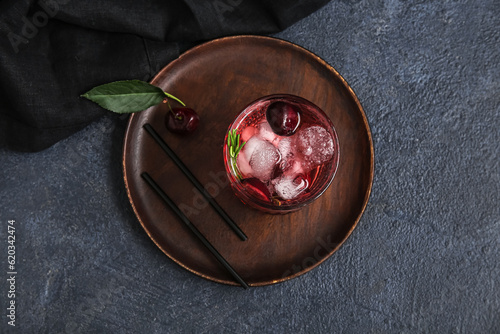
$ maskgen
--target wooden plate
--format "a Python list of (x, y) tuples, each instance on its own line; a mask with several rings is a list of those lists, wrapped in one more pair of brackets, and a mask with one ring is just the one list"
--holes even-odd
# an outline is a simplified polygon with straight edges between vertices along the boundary
[[(130, 201), (137, 217), (148, 235), (167, 256), (186, 269), (202, 277), (221, 283), (237, 285), (228, 273), (165, 205), (140, 177), (141, 172), (147, 171), (174, 201), (188, 213), (190, 219), (244, 279), (252, 286), (268, 285), (296, 277), (312, 269), (332, 255), (349, 236), (358, 222), (367, 204), (373, 180), (374, 156), (370, 130), (363, 110), (355, 94), (342, 77), (328, 64), (307, 50), (285, 41), (267, 37), (247, 36), (236, 36), (211, 41), (190, 50), (161, 70), (153, 80), (153, 84), (178, 97), (199, 113), (201, 120), (199, 129), (189, 137), (180, 137), (168, 132), (164, 125), (166, 109), (164, 105), (154, 107), (131, 116), (125, 138), (123, 159), (124, 179)], [(331, 119), (338, 133), (341, 154), (337, 174), (329, 189), (315, 202), (300, 211), (285, 215), (268, 215), (247, 207), (236, 198), (228, 184), (223, 163), (223, 139), (229, 126), (239, 112), (249, 103), (259, 97), (276, 93), (287, 93), (304, 97), (322, 108)], [(146, 122), (151, 124), (248, 236), (248, 241), (241, 241), (208, 204), (142, 127)]]

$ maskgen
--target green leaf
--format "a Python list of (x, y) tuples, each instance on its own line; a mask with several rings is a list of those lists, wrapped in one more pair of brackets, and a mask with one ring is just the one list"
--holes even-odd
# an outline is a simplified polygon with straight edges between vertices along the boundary
[(246, 143), (247, 142), (243, 142), (241, 146), (239, 146), (238, 150), (237, 148), (236, 156), (237, 156), (243, 147)]
[(227, 140), (229, 151), (229, 152), (231, 159), (231, 163), (236, 174), (236, 177), (241, 180), (242, 176), (237, 165), (237, 161), (236, 160), (238, 155), (245, 144), (245, 142), (240, 143), (240, 141), (241, 135), (237, 133), (237, 129), (233, 129), (228, 132), (228, 136)]
[[(104, 108), (117, 113), (131, 113), (141, 111), (158, 104), (162, 103), (166, 95), (161, 88), (155, 86), (143, 81), (137, 80), (129, 80), (125, 81), (118, 81), (102, 85), (95, 87), (81, 96), (86, 98), (98, 104)], [(176, 98), (175, 100), (181, 101)]]
[(247, 142), (243, 142), (240, 144), (241, 135), (237, 133), (237, 129), (233, 129), (228, 132), (227, 145), (228, 143), (229, 153), (231, 158), (231, 162), (237, 178), (241, 180), (242, 176), (237, 165), (237, 161), (236, 160), (238, 155), (245, 144)]
[(237, 148), (239, 144), (238, 136), (235, 128), (233, 135), (233, 144), (235, 148)]

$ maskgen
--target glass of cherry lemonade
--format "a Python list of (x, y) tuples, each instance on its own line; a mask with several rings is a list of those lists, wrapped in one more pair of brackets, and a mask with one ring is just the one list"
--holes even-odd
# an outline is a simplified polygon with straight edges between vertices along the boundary
[(269, 213), (286, 213), (295, 211), (309, 204), (322, 195), (332, 182), (338, 167), (339, 157), (338, 137), (331, 121), (321, 109), (306, 99), (294, 95), (280, 94), (267, 96), (254, 101), (242, 111), (231, 125), (225, 138), (224, 157), (226, 171), (235, 194), (246, 204), (256, 209)]

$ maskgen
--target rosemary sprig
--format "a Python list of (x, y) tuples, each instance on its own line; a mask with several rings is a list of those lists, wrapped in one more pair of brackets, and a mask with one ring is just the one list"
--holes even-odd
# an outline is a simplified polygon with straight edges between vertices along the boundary
[(230, 155), (232, 158), (236, 158), (239, 153), (245, 144), (247, 142), (244, 142), (240, 143), (240, 134), (237, 134), (237, 129), (232, 129), (234, 130), (229, 131), (228, 138), (228, 144)]
[(240, 179), (242, 179), (242, 175), (241, 175), (237, 166), (237, 157), (243, 147), (246, 143), (247, 142), (240, 142), (240, 134), (238, 134), (236, 129), (234, 129), (229, 131), (227, 139), (227, 143), (231, 160), (232, 166), (233, 164), (233, 169), (236, 173), (236, 176)]

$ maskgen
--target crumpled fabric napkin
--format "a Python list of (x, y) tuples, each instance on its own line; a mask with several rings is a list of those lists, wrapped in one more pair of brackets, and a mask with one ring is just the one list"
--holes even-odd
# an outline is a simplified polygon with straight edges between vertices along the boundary
[(276, 1), (224, 0), (197, 1), (193, 0), (174, 1), (158, 0), (115, 0), (93, 1), (63, 0), (1, 0), (0, 5), (0, 147), (23, 151), (40, 151), (80, 130), (107, 112), (91, 102), (78, 96), (95, 86), (112, 81), (134, 79), (149, 81), (161, 68), (191, 47), (204, 41), (225, 36), (241, 34), (270, 34), (280, 31), (320, 8), (329, 1), (322, 0), (280, 0)]

